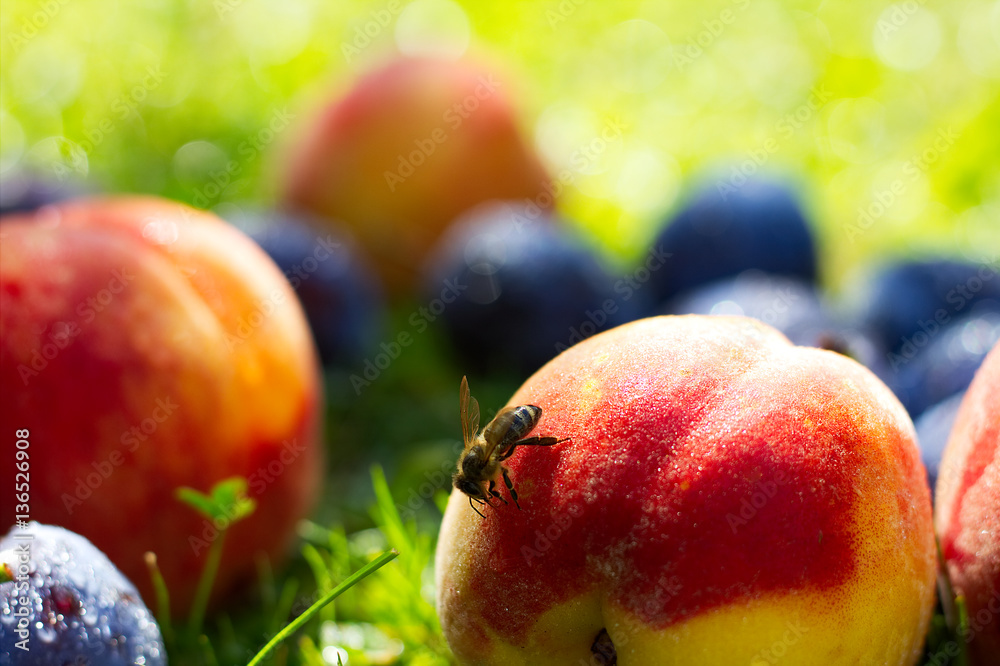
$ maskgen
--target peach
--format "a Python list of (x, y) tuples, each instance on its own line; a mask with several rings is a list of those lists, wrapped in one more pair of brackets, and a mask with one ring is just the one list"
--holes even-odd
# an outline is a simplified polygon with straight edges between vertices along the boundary
[(942, 458), (936, 489), (935, 521), (947, 570), (955, 591), (965, 597), (969, 620), (968, 633), (961, 638), (969, 641), (970, 651), (977, 664), (993, 664), (1000, 654), (1000, 344), (990, 352), (979, 369), (962, 402)]
[(137, 584), (144, 598), (154, 599), (143, 557), (144, 551), (156, 551), (177, 614), (186, 613), (217, 527), (174, 498), (179, 485), (207, 491), (215, 482), (237, 474), (246, 477), (258, 511), (228, 533), (216, 588), (226, 590), (255, 571), (255, 557), (261, 552), (277, 564), (290, 544), (298, 520), (306, 515), (317, 496), (321, 453), (319, 435), (322, 394), (316, 352), (300, 306), (282, 273), (248, 237), (210, 214), (157, 198), (108, 197), (59, 204), (32, 215), (6, 217), (0, 227), (0, 365), (3, 486), (14, 490), (15, 432), (26, 434), (28, 496), (16, 506), (5, 497), (2, 525), (12, 524), (17, 513), (85, 535)]
[(525, 200), (542, 210), (554, 204), (547, 172), (520, 131), (514, 110), (508, 100), (508, 83), (494, 71), (477, 64), (422, 58), (401, 58), (359, 79), (344, 97), (333, 102), (318, 117), (291, 152), (283, 194), (287, 206), (348, 223), (375, 262), (389, 290), (398, 295), (418, 284), (419, 271), (429, 250), (448, 224), (465, 210), (491, 199)]
[(461, 664), (607, 664), (599, 654), (615, 650), (619, 666), (685, 664), (914, 664), (918, 659), (934, 602), (936, 567), (929, 492), (909, 417), (893, 394), (860, 364), (833, 352), (794, 346), (773, 328), (749, 318), (693, 316), (642, 319), (591, 337), (562, 353), (530, 377), (508, 404), (537, 404), (544, 411), (532, 435), (566, 437), (571, 441), (551, 447), (522, 447), (507, 461), (522, 510), (496, 501), (480, 518), (463, 495), (453, 491), (444, 517), (437, 554), (438, 609), (445, 634)]

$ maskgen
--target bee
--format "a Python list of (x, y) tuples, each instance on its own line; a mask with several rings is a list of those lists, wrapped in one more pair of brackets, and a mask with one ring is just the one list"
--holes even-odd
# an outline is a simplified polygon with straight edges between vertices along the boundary
[(497, 476), (501, 477), (518, 509), (518, 495), (511, 482), (508, 469), (502, 463), (513, 454), (517, 446), (551, 446), (570, 440), (553, 437), (526, 436), (536, 427), (543, 410), (536, 405), (522, 405), (502, 408), (480, 433), (479, 428), (480, 414), (478, 401), (470, 395), (467, 378), (463, 377), (460, 387), (460, 416), (462, 425), (464, 449), (458, 463), (458, 470), (453, 477), (453, 486), (469, 497), (470, 506), (485, 518), (473, 502), (494, 506), (491, 499), (495, 498), (509, 504), (496, 489)]

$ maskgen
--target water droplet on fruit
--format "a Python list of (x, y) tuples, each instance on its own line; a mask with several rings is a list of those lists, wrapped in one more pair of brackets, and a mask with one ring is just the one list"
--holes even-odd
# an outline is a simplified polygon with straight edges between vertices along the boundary
[(55, 641), (58, 636), (56, 631), (51, 625), (41, 622), (36, 622), (36, 629), (35, 636), (41, 643), (51, 643)]
[(153, 218), (143, 228), (142, 233), (143, 237), (159, 245), (169, 245), (176, 241), (179, 235), (178, 228), (175, 222), (171, 220), (162, 220)]

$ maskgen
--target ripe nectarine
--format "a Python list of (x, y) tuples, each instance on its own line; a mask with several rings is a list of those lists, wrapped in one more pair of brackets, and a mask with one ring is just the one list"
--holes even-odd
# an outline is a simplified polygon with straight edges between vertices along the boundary
[(307, 131), (292, 153), (286, 176), (284, 199), (288, 206), (346, 223), (373, 259), (389, 290), (398, 294), (419, 283), (419, 270), (434, 241), (460, 213), (480, 203), (496, 199), (522, 199), (542, 210), (554, 205), (547, 172), (522, 134), (509, 99), (508, 83), (491, 70), (478, 65), (425, 58), (403, 58), (360, 78), (343, 98), (330, 105)]
[(1000, 654), (1000, 343), (989, 352), (964, 397), (942, 458), (936, 489), (935, 517), (943, 555), (951, 581), (957, 593), (963, 595), (966, 601), (969, 622), (968, 633), (960, 638), (968, 641), (976, 664), (994, 664)]
[(613, 644), (619, 666), (742, 664), (914, 664), (919, 657), (934, 602), (936, 568), (929, 491), (908, 415), (890, 391), (860, 364), (830, 351), (793, 346), (778, 331), (747, 317), (680, 316), (643, 319), (594, 336), (563, 352), (528, 379), (508, 404), (536, 404), (544, 411), (533, 434), (571, 439), (567, 444), (521, 449), (507, 461), (523, 510), (499, 502), (481, 518), (461, 493), (453, 492), (444, 518), (437, 555), (438, 606), (445, 634), (461, 664), (591, 664)]
[(142, 554), (155, 550), (177, 613), (187, 613), (208, 548), (219, 527), (175, 500), (175, 488), (184, 485), (206, 492), (218, 481), (237, 474), (246, 477), (258, 511), (228, 534), (216, 588), (223, 590), (254, 572), (258, 552), (279, 560), (295, 534), (295, 526), (317, 498), (320, 464), (319, 426), (322, 395), (316, 352), (300, 306), (284, 276), (253, 241), (215, 216), (157, 198), (110, 197), (64, 203), (3, 221), (0, 254), (0, 418), (4, 487), (14, 488), (15, 431), (27, 451), (29, 500), (20, 508), (5, 498), (1, 525), (13, 525), (15, 513), (70, 529), (92, 540), (139, 588), (146, 600), (154, 599)]

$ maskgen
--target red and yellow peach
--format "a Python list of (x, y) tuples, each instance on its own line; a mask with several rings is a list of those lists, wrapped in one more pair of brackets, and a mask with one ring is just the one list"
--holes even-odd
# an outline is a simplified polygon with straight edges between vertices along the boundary
[(508, 100), (508, 84), (492, 70), (479, 65), (426, 58), (401, 58), (361, 78), (344, 96), (325, 109), (292, 149), (285, 179), (284, 200), (290, 207), (347, 223), (373, 259), (391, 292), (399, 294), (419, 283), (419, 272), (427, 253), (445, 228), (463, 211), (493, 199), (523, 200), (541, 210), (554, 205), (547, 172), (521, 132), (515, 112)]
[[(317, 499), (320, 459), (319, 430), (322, 393), (315, 350), (296, 296), (278, 269), (250, 239), (212, 215), (161, 199), (113, 197), (66, 203), (2, 221), (0, 255), (0, 383), (4, 388), (0, 425), (5, 432), (26, 431), (30, 464), (30, 500), (27, 511), (32, 519), (62, 526), (86, 536), (134, 581), (148, 601), (153, 598), (143, 553), (156, 552), (176, 613), (186, 613), (217, 527), (174, 498), (179, 485), (206, 491), (217, 481), (236, 475), (246, 477), (258, 511), (228, 534), (216, 587), (222, 592), (254, 572), (258, 553), (279, 561), (293, 538), (296, 523)], [(14, 480), (14, 439), (4, 437), (2, 477)], [(4, 524), (13, 524), (15, 507), (4, 501)]]
[(994, 664), (1000, 654), (1000, 345), (996, 345), (985, 359), (964, 397), (942, 458), (936, 489), (935, 521), (948, 574), (955, 591), (964, 597), (968, 615), (968, 633), (959, 638), (968, 641), (975, 664)]
[(916, 664), (934, 603), (936, 566), (929, 491), (908, 415), (891, 392), (861, 365), (833, 352), (793, 346), (778, 331), (748, 318), (687, 316), (640, 320), (597, 335), (565, 351), (529, 378), (508, 404), (536, 404), (544, 410), (534, 434), (571, 439), (554, 447), (521, 447), (507, 462), (523, 510), (499, 503), (480, 517), (463, 494), (453, 491), (442, 526), (437, 556), (438, 606), (445, 634), (461, 664), (597, 664), (598, 640), (606, 632), (621, 666), (684, 664)]

